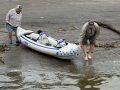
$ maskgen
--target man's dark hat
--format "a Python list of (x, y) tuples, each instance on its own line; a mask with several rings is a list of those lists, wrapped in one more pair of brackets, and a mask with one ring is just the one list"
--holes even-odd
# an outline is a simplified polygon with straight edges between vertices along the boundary
[(94, 25), (94, 21), (90, 21), (92, 20), (88, 21), (89, 26), (90, 25)]

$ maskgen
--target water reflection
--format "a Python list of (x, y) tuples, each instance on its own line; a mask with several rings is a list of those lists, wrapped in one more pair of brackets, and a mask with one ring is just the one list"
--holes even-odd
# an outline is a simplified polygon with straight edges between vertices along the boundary
[(83, 66), (92, 65), (93, 61), (91, 60), (84, 60), (83, 65)]
[[(73, 62), (61, 62), (67, 64), (67, 66), (66, 66), (63, 64), (61, 64), (68, 68), (67, 70), (69, 70), (68, 72), (64, 72), (60, 71), (56, 72), (57, 71), (45, 71), (27, 70), (22, 71), (15, 69), (11, 70), (2, 75), (0, 75), (0, 85), (2, 85), (2, 87), (0, 87), (1, 90), (7, 90), (5, 89), (12, 90), (18, 90), (16, 89), (23, 90), (33, 90), (38, 89), (56, 90), (111, 90), (114, 88), (110, 89), (109, 89), (110, 85), (115, 86), (116, 84), (115, 82), (117, 82), (117, 88), (116, 90), (119, 90), (119, 86), (118, 85), (120, 85), (119, 81), (120, 77), (120, 76), (113, 73), (111, 73), (99, 72), (95, 66), (91, 64), (89, 66), (89, 62), (85, 62), (88, 63), (84, 65), (83, 63), (79, 65), (78, 61), (76, 60), (77, 64), (73, 64)], [(55, 68), (57, 68), (56, 65)], [(81, 63), (80, 60), (79, 62)], [(106, 85), (107, 87), (104, 86)], [(1, 79), (2, 78), (4, 79)], [(115, 83), (112, 83), (113, 82)]]
[[(81, 77), (80, 77), (77, 85), (82, 89), (80, 90), (119, 90), (120, 88), (120, 81), (119, 83), (120, 78), (118, 74), (114, 73), (101, 72), (97, 70), (94, 66), (90, 65), (85, 66), (83, 65), (84, 66), (80, 68), (83, 70), (79, 70), (79, 73), (81, 73)], [(114, 87), (111, 87), (112, 86)]]
[(77, 71), (73, 73), (80, 74), (80, 77), (75, 77), (78, 79), (78, 83), (77, 84), (81, 89), (82, 90), (100, 90), (100, 88), (99, 87), (95, 87), (99, 85), (100, 85), (103, 80), (104, 79), (100, 79), (100, 77), (95, 67), (94, 66), (93, 64), (92, 66), (93, 62), (92, 60), (84, 61), (86, 60), (75, 60), (73, 61), (74, 65), (74, 70)]
[(0, 79), (0, 84), (1, 85), (2, 85), (0, 88), (0, 90), (6, 90), (7, 89), (12, 90), (16, 90), (18, 88), (22, 87), (22, 84), (21, 84), (23, 80), (22, 76), (22, 72), (18, 70), (13, 70), (8, 72), (7, 72), (1, 75), (0, 74), (0, 78), (2, 77), (4, 79)]
[[(5, 65), (5, 74), (1, 74), (0, 77), (0, 85), (1, 85), (0, 89), (3, 90), (7, 90), (5, 89), (12, 90), (42, 90), (46, 89), (49, 90), (102, 90), (109, 90), (111, 89), (107, 89), (111, 86), (115, 86), (116, 84), (112, 84), (112, 82), (117, 82), (117, 85), (119, 85), (120, 87), (119, 78), (120, 80), (119, 76), (115, 76), (119, 74), (117, 74), (107, 73), (100, 69), (106, 69), (106, 67), (103, 67), (101, 66), (104, 64), (102, 61), (98, 60), (103, 63), (102, 64), (102, 65), (97, 61), (97, 62), (91, 60), (92, 61), (85, 61), (81, 59), (81, 57), (75, 60), (68, 61), (60, 60), (55, 58), (40, 54), (36, 52), (32, 51), (28, 49), (28, 50), (24, 48), (25, 49), (19, 49), (23, 51), (21, 55), (20, 53), (19, 56), (15, 55), (9, 55), (7, 59), (9, 58), (11, 60), (7, 60), (6, 64)], [(18, 57), (17, 61), (15, 58), (13, 59), (12, 57)], [(110, 63), (106, 61), (108, 63), (104, 65), (106, 66)], [(99, 66), (95, 66), (98, 62)], [(27, 57), (24, 57), (24, 53), (25, 55)], [(119, 90), (119, 88), (115, 90)], [(102, 67), (103, 68), (99, 68), (99, 67)], [(106, 85), (107, 87), (103, 86)], [(117, 70), (117, 68), (114, 69)], [(30, 57), (27, 56), (32, 56)]]
[(8, 72), (7, 71), (6, 76), (10, 77), (10, 78), (13, 82), (14, 83), (18, 84), (22, 82), (23, 78), (22, 77), (22, 72), (18, 70), (13, 70)]
[(96, 75), (98, 74), (95, 72), (95, 68), (92, 66), (85, 66), (87, 67), (83, 67), (82, 74), (82, 76), (78, 83), (79, 87), (83, 90), (98, 90), (100, 89), (93, 86), (96, 86), (100, 84), (102, 80), (98, 78), (100, 77)]

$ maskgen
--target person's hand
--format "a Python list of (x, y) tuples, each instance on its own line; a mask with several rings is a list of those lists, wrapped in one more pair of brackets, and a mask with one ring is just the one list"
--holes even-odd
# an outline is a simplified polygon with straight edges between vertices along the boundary
[(82, 42), (80, 40), (79, 44), (82, 49)]
[(83, 48), (83, 46), (84, 45), (80, 44), (80, 47)]
[(75, 44), (78, 45), (79, 45), (79, 41), (75, 41)]

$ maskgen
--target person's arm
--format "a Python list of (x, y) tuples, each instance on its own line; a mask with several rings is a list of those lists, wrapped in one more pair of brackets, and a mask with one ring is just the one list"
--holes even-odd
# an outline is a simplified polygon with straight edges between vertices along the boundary
[(95, 25), (96, 31), (95, 38), (97, 38), (99, 36), (100, 32), (100, 28), (98, 24), (96, 22)]
[(89, 22), (85, 23), (81, 29), (81, 34), (80, 32), (79, 40), (77, 42), (81, 44), (84, 37), (86, 33), (86, 30), (88, 23)]
[(100, 32), (100, 28), (98, 24), (96, 23), (94, 24), (96, 29), (96, 33), (94, 39), (94, 45), (96, 42), (96, 38), (99, 36)]
[(10, 19), (9, 14), (10, 13), (7, 13), (6, 18), (6, 20), (5, 20), (7, 24), (9, 21), (9, 17)]
[(12, 13), (11, 10), (6, 14), (6, 20), (5, 18), (6, 23), (8, 23), (10, 19), (11, 13)]

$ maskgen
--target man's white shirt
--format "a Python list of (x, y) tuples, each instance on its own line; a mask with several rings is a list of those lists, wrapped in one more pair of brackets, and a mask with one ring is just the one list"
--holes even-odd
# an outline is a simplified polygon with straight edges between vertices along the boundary
[(12, 9), (7, 13), (6, 18), (6, 23), (8, 23), (13, 26), (16, 27), (21, 26), (22, 13), (20, 11), (20, 14), (17, 14), (15, 8)]

